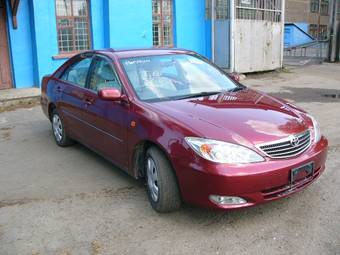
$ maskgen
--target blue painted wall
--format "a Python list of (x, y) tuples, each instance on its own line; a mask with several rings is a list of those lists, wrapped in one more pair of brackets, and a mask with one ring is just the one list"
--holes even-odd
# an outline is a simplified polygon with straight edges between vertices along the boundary
[[(52, 58), (58, 55), (57, 34), (55, 12), (55, 0), (20, 0), (17, 18), (18, 28), (13, 30), (9, 5), (10, 0), (6, 0), (8, 13), (8, 26), (13, 76), (13, 80), (16, 88), (39, 87), (42, 77), (54, 71), (67, 60)], [(91, 0), (90, 8), (92, 49), (106, 48), (152, 47), (152, 0)], [(196, 51), (208, 57), (211, 57), (210, 44), (210, 22), (205, 20), (205, 0), (174, 0), (174, 37), (175, 47), (184, 48)]]
[(106, 43), (106, 38), (105, 38), (107, 26), (105, 25), (107, 17), (106, 7), (104, 2), (107, 2), (108, 0), (101, 1), (97, 0), (93, 1), (90, 1), (90, 15), (92, 22), (91, 23), (92, 45), (93, 48), (96, 49), (106, 48), (109, 47)]
[(206, 50), (205, 56), (210, 59), (212, 59), (212, 44), (211, 39), (212, 35), (212, 31), (211, 26), (212, 28), (212, 24), (211, 20), (206, 18), (205, 21), (205, 31), (206, 37), (205, 52)]
[[(314, 38), (306, 32), (306, 27), (304, 24), (302, 27), (301, 23), (297, 25), (298, 24), (292, 23), (286, 23), (284, 29), (284, 46), (285, 48), (299, 45), (309, 43), (314, 41)], [(308, 23), (307, 25), (307, 30), (308, 28)]]
[(21, 88), (32, 87), (34, 84), (34, 68), (32, 43), (30, 20), (30, 12), (28, 2), (30, 0), (22, 0), (20, 4), (18, 9), (17, 18), (19, 25), (18, 29), (13, 29), (12, 21), (10, 13), (10, 9), (7, 1), (8, 25), (8, 34), (10, 46), (10, 52), (12, 67), (13, 82), (16, 87)]
[(308, 33), (309, 23), (297, 22), (293, 23), (300, 28), (302, 30), (307, 33)]
[(118, 0), (106, 0), (108, 3), (108, 25), (109, 32), (108, 34), (109, 46), (113, 48), (145, 47), (152, 47), (152, 0), (126, 0), (122, 1)]
[(205, 12), (205, 0), (174, 0), (174, 14), (175, 20), (174, 24), (175, 34), (175, 46), (180, 48), (184, 48), (188, 49), (193, 50), (201, 54), (206, 55), (206, 41), (210, 39), (206, 35)]
[(54, 1), (49, 1), (31, 0), (30, 3), (32, 23), (32, 36), (34, 44), (33, 51), (35, 58), (37, 70), (35, 76), (35, 85), (39, 85), (41, 80), (43, 76), (50, 73), (64, 62), (64, 60), (53, 60), (52, 57), (58, 54), (57, 36), (56, 25), (56, 19), (50, 17), (55, 17), (55, 5)]

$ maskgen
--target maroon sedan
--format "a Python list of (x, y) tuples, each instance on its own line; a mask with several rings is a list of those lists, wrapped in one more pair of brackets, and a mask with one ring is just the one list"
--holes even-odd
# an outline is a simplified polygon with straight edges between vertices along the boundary
[(67, 146), (77, 141), (95, 151), (134, 177), (145, 181), (151, 206), (158, 212), (169, 212), (179, 208), (182, 201), (206, 207), (229, 209), (246, 207), (281, 198), (303, 189), (317, 179), (324, 170), (328, 143), (326, 138), (321, 135), (317, 121), (304, 111), (285, 101), (248, 88), (240, 84), (202, 56), (190, 51), (173, 49), (117, 50), (91, 51), (74, 56), (64, 64), (53, 74), (43, 78), (41, 103), (44, 112), (51, 122), (55, 141), (60, 146)]

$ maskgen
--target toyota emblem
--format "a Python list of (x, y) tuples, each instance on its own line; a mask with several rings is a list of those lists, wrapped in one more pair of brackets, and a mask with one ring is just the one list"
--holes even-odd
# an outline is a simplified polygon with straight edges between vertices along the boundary
[(290, 144), (294, 147), (298, 146), (300, 141), (299, 142), (299, 138), (294, 136), (294, 137), (291, 138), (290, 143)]

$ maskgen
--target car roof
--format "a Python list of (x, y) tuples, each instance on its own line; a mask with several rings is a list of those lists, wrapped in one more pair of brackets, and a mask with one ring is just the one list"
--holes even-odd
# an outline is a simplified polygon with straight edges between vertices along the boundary
[(139, 57), (143, 56), (164, 55), (179, 54), (183, 54), (192, 53), (192, 51), (187, 50), (183, 49), (173, 48), (139, 48), (141, 49), (135, 48), (117, 49), (113, 49), (112, 48), (108, 49), (98, 50), (94, 51), (96, 52), (104, 54), (110, 54), (110, 53), (115, 55), (119, 58)]

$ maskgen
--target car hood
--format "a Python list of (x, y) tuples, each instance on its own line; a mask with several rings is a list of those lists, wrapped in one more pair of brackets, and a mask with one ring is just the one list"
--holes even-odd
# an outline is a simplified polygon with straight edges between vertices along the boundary
[(158, 110), (175, 119), (192, 132), (192, 135), (208, 138), (239, 143), (247, 146), (277, 140), (303, 131), (308, 128), (303, 115), (301, 112), (280, 100), (261, 92), (246, 88), (236, 92), (228, 92), (215, 95), (201, 97), (181, 100), (169, 101), (165, 101), (151, 104)]

